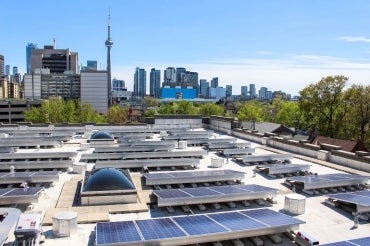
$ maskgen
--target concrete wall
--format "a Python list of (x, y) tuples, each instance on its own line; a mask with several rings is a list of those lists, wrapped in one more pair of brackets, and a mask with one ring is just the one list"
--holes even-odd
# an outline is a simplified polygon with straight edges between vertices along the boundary
[(222, 119), (221, 117), (211, 117), (210, 123), (207, 127), (211, 129), (217, 130), (225, 133), (234, 136), (250, 141), (270, 147), (305, 156), (331, 162), (337, 164), (352, 168), (363, 171), (370, 172), (370, 157), (358, 155), (354, 153), (337, 150), (332, 150), (328, 151), (323, 149), (319, 146), (292, 140), (286, 140), (280, 137), (276, 137), (272, 136), (266, 137), (265, 133), (261, 133), (243, 130), (238, 128), (232, 128), (233, 126), (232, 121), (227, 118)]

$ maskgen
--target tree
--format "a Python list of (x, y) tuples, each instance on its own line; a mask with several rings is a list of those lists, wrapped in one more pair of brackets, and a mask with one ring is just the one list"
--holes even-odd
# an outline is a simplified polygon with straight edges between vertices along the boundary
[(93, 122), (100, 123), (105, 122), (105, 117), (92, 108), (91, 104), (81, 103), (78, 99), (77, 101), (71, 100), (65, 101), (61, 99), (51, 99), (47, 100), (43, 100), (40, 107), (33, 107), (29, 110), (25, 110), (25, 120), (30, 122), (39, 123), (60, 123), (67, 122), (74, 123)]
[(263, 110), (260, 104), (257, 102), (253, 100), (245, 103), (241, 109), (239, 110), (237, 114), (238, 120), (243, 121), (249, 121), (254, 120), (259, 121), (263, 121)]
[(286, 101), (282, 102), (280, 110), (277, 112), (274, 118), (274, 122), (276, 123), (283, 124), (288, 126), (299, 127), (300, 124), (301, 114), (298, 103), (293, 101)]
[(144, 108), (155, 107), (159, 106), (158, 105), (158, 99), (154, 98), (155, 97), (145, 96), (142, 100), (142, 102), (141, 102)]
[(199, 108), (198, 112), (203, 116), (208, 116), (215, 115), (219, 116), (223, 115), (224, 111), (224, 107), (222, 105), (218, 105), (213, 103), (205, 103), (207, 104), (200, 105)]
[(342, 109), (344, 109), (343, 90), (349, 78), (342, 76), (330, 76), (321, 79), (317, 84), (311, 84), (300, 91), (301, 99), (300, 97), (299, 104), (300, 110), (304, 113), (304, 117), (311, 127), (319, 127), (321, 134), (331, 137), (335, 137), (343, 123), (342, 120), (347, 111)]
[(107, 115), (107, 119), (109, 122), (118, 123), (126, 123), (128, 119), (128, 106), (124, 107), (122, 107), (118, 105), (114, 105), (108, 110)]
[(366, 132), (368, 131), (370, 122), (370, 85), (365, 86), (361, 85), (352, 85), (345, 93), (344, 98), (351, 110), (349, 110), (349, 115), (348, 119), (354, 127), (355, 132), (355, 136), (360, 137), (361, 140), (365, 141)]

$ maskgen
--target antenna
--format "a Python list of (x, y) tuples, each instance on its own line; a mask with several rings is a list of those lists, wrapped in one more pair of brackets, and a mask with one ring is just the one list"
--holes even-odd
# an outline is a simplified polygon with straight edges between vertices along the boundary
[(53, 48), (56, 49), (56, 38), (53, 38)]

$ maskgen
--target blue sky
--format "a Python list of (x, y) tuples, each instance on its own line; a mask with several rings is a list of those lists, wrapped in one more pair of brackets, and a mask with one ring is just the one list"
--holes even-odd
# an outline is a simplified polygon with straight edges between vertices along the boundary
[(220, 85), (233, 84), (233, 94), (240, 94), (240, 86), (255, 83), (257, 87), (265, 86), (272, 90), (282, 90), (294, 95), (311, 83), (316, 83), (323, 77), (330, 75), (344, 75), (350, 78), (349, 83), (369, 84), (370, 78), (370, 1), (364, 0), (213, 0), (72, 0), (57, 1), (35, 0), (31, 1), (9, 0), (2, 0), (0, 5), (2, 10), (0, 29), (2, 37), (0, 41), (0, 54), (5, 55), (5, 65), (18, 66), (21, 72), (25, 73), (25, 48), (28, 42), (37, 43), (39, 48), (46, 44), (52, 44), (53, 38), (57, 40), (57, 48), (68, 48), (79, 53), (79, 63), (86, 64), (86, 60), (97, 60), (100, 68), (106, 67), (106, 49), (104, 45), (107, 35), (107, 22), (109, 8), (111, 12), (112, 39), (114, 43), (112, 50), (112, 71), (114, 77), (125, 80), (129, 91), (133, 88), (133, 75), (135, 67), (146, 68), (148, 79), (150, 68), (156, 68), (162, 70), (169, 66), (186, 68), (199, 73), (199, 78), (209, 80), (218, 76)]

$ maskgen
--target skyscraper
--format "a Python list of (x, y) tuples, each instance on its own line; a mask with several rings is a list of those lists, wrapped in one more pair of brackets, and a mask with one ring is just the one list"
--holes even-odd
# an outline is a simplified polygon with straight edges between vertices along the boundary
[(4, 64), (5, 66), (4, 60), (4, 56), (2, 55), (0, 55), (0, 79), (3, 75), (4, 77)]
[(32, 51), (37, 48), (37, 44), (35, 43), (28, 43), (28, 45), (26, 47), (26, 69), (27, 73), (32, 73), (31, 67), (31, 63)]
[(140, 69), (138, 66), (135, 71), (134, 78), (134, 96), (137, 97), (144, 97), (146, 94), (146, 73), (145, 69)]
[(218, 86), (218, 77), (214, 77), (216, 78), (212, 78), (211, 83), (211, 87), (213, 88), (217, 88)]
[(6, 76), (10, 76), (10, 65), (6, 65), (5, 68), (5, 74)]
[(182, 73), (185, 73), (186, 71), (186, 69), (181, 67), (177, 68), (176, 69), (176, 81), (177, 83), (181, 83), (183, 82), (182, 79)]
[(176, 83), (176, 69), (172, 67), (169, 67), (164, 70), (164, 83), (167, 84)]
[(110, 31), (111, 26), (110, 25), (110, 14), (109, 12), (108, 21), (108, 37), (105, 43), (105, 45), (107, 48), (107, 70), (108, 76), (107, 81), (108, 87), (107, 85), (108, 93), (108, 107), (112, 106), (113, 102), (112, 101), (112, 89), (111, 70), (111, 49), (113, 45), (113, 41), (111, 40)]
[(249, 88), (250, 86), (250, 97), (253, 98), (256, 96), (256, 89), (255, 84), (250, 84)]
[(159, 98), (160, 96), (160, 70), (156, 70), (155, 68), (152, 68), (150, 74), (150, 96), (152, 96), (156, 98)]
[(204, 79), (200, 79), (200, 88), (199, 97), (208, 98), (209, 82), (206, 82), (208, 81)]
[(241, 86), (241, 95), (246, 97), (247, 95), (248, 97), (248, 86)]
[(226, 97), (231, 97), (232, 95), (232, 85), (226, 85)]
[(14, 66), (12, 69), (13, 73), (12, 71), (12, 75), (13, 77), (17, 75), (15, 74), (18, 74), (18, 67)]

